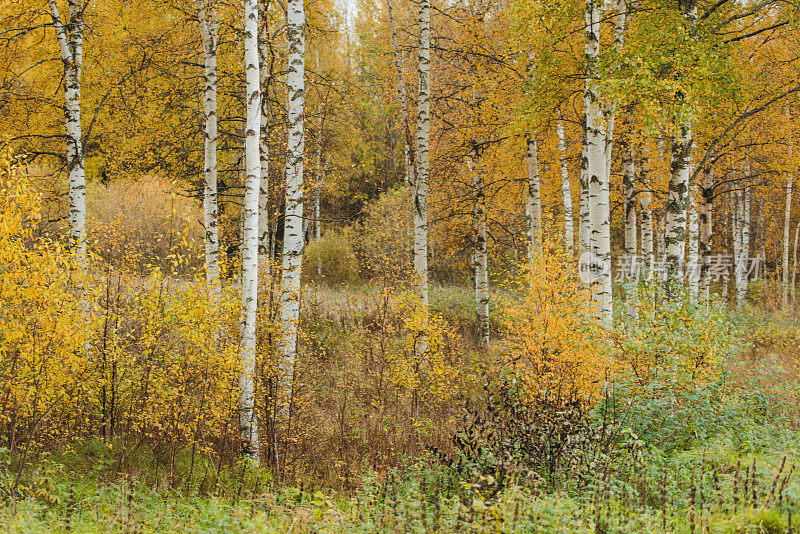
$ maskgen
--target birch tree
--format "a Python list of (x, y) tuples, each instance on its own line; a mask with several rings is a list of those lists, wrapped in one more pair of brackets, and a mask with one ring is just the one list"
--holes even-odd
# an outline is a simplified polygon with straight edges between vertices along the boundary
[(588, 165), (585, 124), (584, 120), (582, 131), (582, 141), (581, 164), (579, 178), (580, 189), (579, 220), (579, 255), (582, 256), (589, 252), (590, 243), (589, 238), (589, 194)]
[(404, 150), (405, 164), (405, 180), (406, 184), (414, 184), (414, 164), (413, 141), (411, 135), (411, 131), (408, 114), (406, 92), (403, 73), (403, 67), (400, 54), (393, 8), (392, 0), (387, 0), (387, 8), (392, 39), (394, 65), (397, 77), (397, 96), (400, 106), (402, 117), (402, 124), (404, 135), (405, 146)]
[(572, 200), (570, 188), (569, 175), (566, 160), (566, 145), (563, 127), (563, 121), (559, 120), (557, 123), (557, 128), (559, 161), (561, 169), (561, 177), (562, 193), (564, 208), (564, 234), (565, 250), (568, 256), (573, 256), (574, 242), (574, 224), (572, 208)]
[(485, 181), (480, 166), (477, 162), (477, 149), (467, 159), (468, 170), (471, 175), (475, 197), (473, 207), (474, 257), (475, 283), (475, 293), (478, 343), (483, 346), (488, 346), (489, 340), (489, 299), (488, 276), (488, 251), (486, 219)]
[[(625, 253), (631, 264), (635, 265), (637, 258), (637, 221), (635, 175), (635, 166), (632, 148), (630, 144), (630, 127), (626, 135), (620, 143), (620, 150), (622, 154), (622, 164), (624, 224), (624, 245)], [(638, 316), (635, 299), (635, 289), (626, 293), (626, 314), (631, 326), (638, 320)]]
[(86, 229), (86, 186), (84, 150), (81, 129), (81, 81), (83, 57), (84, 23), (84, 11), (86, 7), (80, 0), (67, 0), (69, 20), (63, 21), (56, 0), (49, 0), (49, 8), (58, 43), (63, 66), (64, 110), (67, 144), (68, 194), (69, 205), (68, 215), (70, 242), (81, 269), (85, 271), (87, 258)]
[(416, 170), (413, 184), (412, 197), (414, 233), (414, 243), (413, 250), (415, 274), (417, 278), (418, 292), (422, 303), (426, 310), (428, 306), (428, 201), (429, 179), (430, 109), (430, 0), (419, 0), (419, 38), (418, 71), (418, 99), (416, 145)]
[(708, 301), (709, 297), (710, 281), (710, 265), (712, 248), (713, 230), (713, 210), (714, 188), (714, 178), (713, 169), (710, 165), (706, 165), (703, 170), (703, 176), (701, 184), (701, 206), (699, 218), (700, 229), (699, 230), (698, 251), (700, 263), (700, 278), (698, 292), (700, 296), (704, 301)]
[(600, 4), (595, 0), (587, 0), (586, 7), (587, 30), (585, 51), (587, 64), (584, 94), (586, 145), (586, 170), (588, 182), (589, 230), (591, 280), (590, 285), (591, 299), (598, 315), (599, 322), (607, 326), (611, 325), (613, 313), (611, 269), (609, 191), (604, 154), (606, 134), (603, 115), (596, 88), (596, 65), (598, 60), (600, 43)]
[[(613, 104), (604, 108), (604, 114), (606, 125), (606, 130), (604, 152), (606, 179), (605, 177), (606, 182), (610, 183), (612, 161), (613, 145), (616, 117), (616, 105)], [(614, 35), (613, 50), (619, 55), (622, 51), (624, 46), (627, 12), (626, 0), (617, 0), (615, 13), (613, 17), (614, 31)]]
[(736, 291), (736, 301), (737, 307), (742, 305), (746, 301), (748, 284), (747, 277), (747, 267), (749, 256), (749, 235), (750, 229), (749, 190), (748, 186), (744, 186), (743, 189), (734, 191), (735, 204), (733, 220), (734, 276), (734, 287)]
[[(785, 198), (785, 206), (783, 236), (782, 273), (783, 274), (782, 287), (783, 307), (788, 309), (789, 299), (789, 282), (790, 226), (792, 200), (793, 180), (793, 176), (790, 172), (787, 176), (787, 182)], [(792, 154), (792, 146), (790, 140), (790, 159)]]
[(540, 181), (538, 161), (538, 146), (536, 141), (533, 137), (529, 137), (527, 141), (527, 166), (528, 176), (525, 200), (527, 232), (528, 240), (528, 261), (531, 266), (541, 257), (542, 241), (541, 212), (541, 200)]
[(800, 237), (800, 224), (797, 224), (795, 230), (793, 253), (793, 265), (791, 275), (791, 281), (790, 285), (791, 299), (792, 308), (794, 309), (796, 305), (796, 277), (798, 262), (798, 240)]
[(271, 276), (270, 232), (269, 219), (269, 143), (270, 127), (269, 122), (270, 112), (269, 89), (271, 74), (269, 42), (268, 14), (269, 0), (260, 0), (261, 14), (259, 28), (258, 51), (260, 87), (260, 129), (259, 138), (260, 174), (258, 204), (259, 217), (258, 222), (258, 252), (259, 278), (266, 282)]
[(244, 456), (255, 461), (260, 461), (260, 449), (257, 420), (255, 411), (254, 382), (256, 350), (256, 318), (258, 294), (258, 237), (259, 225), (260, 133), (261, 102), (258, 43), (258, 8), (256, 0), (244, 0), (244, 43), (246, 83), (245, 167), (246, 171), (242, 242), (242, 315), (241, 319), (239, 419)]
[(687, 285), (690, 297), (694, 300), (697, 298), (699, 290), (700, 272), (699, 239), (699, 218), (697, 213), (691, 200), (691, 189), (690, 191), (687, 210), (687, 244), (686, 248), (688, 256), (688, 261), (686, 267), (686, 271)]
[(641, 216), (641, 239), (644, 276), (648, 279), (652, 279), (654, 272), (655, 260), (653, 242), (653, 225), (651, 203), (651, 191), (644, 191), (640, 194)]
[(624, 247), (626, 255), (630, 257), (635, 257), (637, 252), (637, 224), (636, 201), (637, 195), (635, 185), (635, 165), (632, 151), (628, 139), (620, 143), (620, 147), (622, 154), (622, 160), (624, 211)]
[[(678, 89), (673, 97), (679, 119), (678, 134), (672, 138), (671, 153), (671, 169), (669, 181), (669, 192), (666, 206), (665, 233), (665, 249), (668, 268), (668, 284), (680, 283), (682, 277), (685, 260), (686, 231), (690, 172), (689, 168), (692, 150), (692, 132), (686, 104), (686, 95), (682, 89)], [(697, 16), (697, 0), (679, 0), (679, 7), (690, 32), (694, 32)]]
[(198, 0), (198, 10), (204, 59), (204, 94), (203, 98), (204, 110), (204, 192), (203, 201), (204, 211), (206, 280), (213, 303), (218, 301), (220, 292), (219, 267), (219, 245), (217, 179), (217, 66), (218, 22), (215, 0)]
[(297, 355), (297, 337), (300, 305), (301, 271), (304, 248), (303, 221), (304, 124), (305, 85), (304, 80), (305, 52), (305, 13), (303, 0), (290, 0), (287, 4), (287, 33), (289, 45), (287, 81), (287, 124), (286, 199), (282, 268), (280, 318), (278, 408), (278, 423), (286, 426), (281, 431), (285, 433), (289, 431), (289, 414), (295, 364)]

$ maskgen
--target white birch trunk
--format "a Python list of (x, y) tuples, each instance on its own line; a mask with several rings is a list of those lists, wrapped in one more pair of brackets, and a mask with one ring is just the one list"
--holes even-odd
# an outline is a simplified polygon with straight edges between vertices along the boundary
[(691, 129), (685, 125), (680, 128), (680, 135), (673, 140), (671, 154), (671, 167), (668, 198), (665, 210), (665, 233), (664, 240), (668, 273), (667, 279), (669, 283), (678, 284), (682, 283), (685, 260), (685, 249), (687, 230), (688, 193), (689, 187), (691, 150), (692, 146)]
[(700, 270), (699, 241), (699, 219), (698, 214), (691, 200), (691, 187), (690, 189), (687, 211), (687, 229), (687, 247), (688, 261), (686, 267), (687, 286), (689, 291), (689, 295), (691, 299), (696, 300), (699, 292)]
[(570, 188), (569, 175), (566, 160), (566, 146), (562, 120), (557, 121), (558, 149), (561, 169), (562, 187), (562, 192), (564, 207), (564, 233), (565, 251), (571, 258), (574, 253), (574, 224), (572, 208), (572, 200)]
[[(428, 200), (429, 176), (430, 107), (430, 0), (419, 0), (419, 32), (420, 36), (418, 70), (418, 102), (416, 144), (417, 165), (413, 186), (413, 203), (414, 243), (413, 249), (415, 274), (417, 279), (418, 293), (424, 308), (428, 309)], [(427, 352), (424, 346), (421, 352)]]
[(542, 250), (541, 231), (541, 203), (540, 180), (538, 165), (538, 146), (536, 140), (531, 137), (527, 141), (527, 163), (528, 177), (526, 193), (526, 215), (528, 246), (528, 261), (531, 266), (540, 259)]
[(204, 209), (206, 281), (212, 303), (217, 304), (220, 295), (219, 260), (218, 208), (217, 185), (217, 58), (218, 26), (216, 4), (207, 0), (198, 0), (199, 17), (204, 57), (204, 118), (205, 122), (204, 139), (204, 190), (203, 203)]
[(261, 109), (258, 46), (258, 9), (256, 0), (245, 0), (244, 49), (245, 53), (246, 91), (245, 161), (246, 171), (242, 245), (242, 311), (241, 318), (239, 419), (244, 456), (256, 461), (260, 460), (260, 447), (255, 409), (254, 382), (256, 351), (256, 317), (258, 293), (258, 251), (260, 156), (259, 146)]
[[(612, 162), (614, 131), (615, 133), (616, 105), (612, 105), (604, 111), (607, 126), (604, 150), (606, 182), (610, 184)], [(626, 19), (627, 11), (626, 0), (617, 0), (616, 11), (613, 18), (614, 28), (614, 39), (613, 48), (617, 53), (621, 53), (623, 49), (626, 25)]]
[(713, 208), (714, 180), (713, 169), (708, 165), (704, 170), (701, 191), (700, 234), (698, 246), (698, 250), (700, 257), (700, 279), (698, 292), (701, 298), (707, 302), (709, 298), (710, 280), (709, 271), (711, 259), (713, 231)]
[(647, 279), (652, 279), (654, 272), (655, 261), (653, 243), (653, 225), (651, 203), (651, 191), (643, 191), (640, 196), (641, 212), (641, 224), (643, 269), (644, 275)]
[(288, 112), (286, 178), (286, 205), (284, 228), (280, 313), (278, 412), (279, 423), (286, 426), (280, 430), (288, 437), (290, 409), (295, 364), (297, 355), (297, 338), (300, 307), (301, 271), (304, 248), (303, 217), (304, 127), (304, 111), (305, 13), (303, 0), (290, 0), (287, 4), (287, 34), (289, 45), (287, 83)]
[[(629, 137), (620, 142), (620, 150), (622, 154), (622, 171), (624, 203), (624, 243), (625, 253), (634, 267), (638, 261), (637, 248), (637, 221), (635, 175), (635, 165)], [(626, 292), (626, 315), (631, 326), (638, 320), (638, 315), (636, 305), (635, 289)], [(630, 273), (624, 273), (633, 277), (635, 283), (635, 272), (632, 268)], [(630, 136), (630, 128), (627, 135)]]
[[(751, 229), (750, 190), (749, 186), (746, 185), (742, 196), (743, 202), (742, 238), (741, 249), (742, 259), (742, 266), (741, 270), (743, 270), (741, 291), (737, 291), (737, 299), (740, 305), (745, 302), (748, 294), (748, 273), (750, 262), (750, 233)], [(750, 174), (748, 164), (748, 179)]]
[(746, 208), (747, 196), (746, 191), (738, 190), (734, 194), (736, 202), (734, 213), (734, 222), (733, 226), (734, 236), (734, 275), (737, 307), (742, 305), (746, 299), (747, 280), (746, 275), (746, 271), (747, 239), (745, 238), (746, 230)]
[(627, 141), (619, 144), (622, 151), (623, 188), (624, 202), (624, 244), (625, 252), (628, 256), (635, 257), (637, 253), (637, 224), (636, 201), (637, 195), (635, 185), (635, 166), (631, 147)]
[(783, 307), (788, 309), (789, 299), (789, 281), (790, 225), (792, 201), (793, 177), (791, 173), (787, 177), (787, 183), (785, 201), (785, 211), (784, 220), (782, 270), (783, 277), (782, 282), (782, 287)]
[[(669, 183), (669, 193), (666, 207), (665, 236), (666, 259), (668, 267), (668, 285), (681, 284), (685, 261), (685, 248), (687, 229), (687, 214), (689, 193), (690, 163), (693, 145), (690, 119), (684, 119), (679, 126), (679, 134), (673, 138), (671, 150), (671, 169)], [(679, 7), (690, 26), (693, 31), (697, 16), (697, 0), (679, 0)], [(686, 108), (686, 96), (682, 89), (677, 89), (674, 98), (676, 106), (680, 109)]]
[(589, 252), (589, 210), (588, 189), (589, 191), (587, 148), (586, 139), (585, 122), (583, 126), (582, 141), (581, 164), (579, 179), (580, 187), (579, 224), (579, 257)]
[(67, 142), (68, 194), (69, 205), (68, 212), (70, 243), (81, 270), (85, 273), (87, 266), (86, 221), (86, 187), (84, 154), (81, 130), (81, 86), (84, 26), (83, 15), (83, 7), (80, 0), (68, 0), (69, 19), (66, 23), (62, 20), (55, 0), (49, 0), (49, 6), (64, 69), (64, 94), (65, 102), (64, 111)]
[(588, 197), (590, 228), (590, 263), (592, 275), (590, 286), (591, 299), (599, 322), (606, 326), (611, 326), (613, 314), (611, 268), (609, 187), (604, 156), (605, 136), (604, 118), (596, 91), (594, 79), (599, 52), (600, 6), (596, 0), (587, 0), (586, 5), (587, 18), (590, 22), (587, 28), (586, 43), (587, 69), (585, 91), (586, 134), (587, 154), (587, 175), (589, 183)]
[(800, 237), (800, 224), (798, 224), (795, 229), (794, 244), (793, 266), (791, 276), (791, 300), (793, 312), (796, 305), (796, 276), (798, 260), (798, 240)]
[(414, 162), (413, 143), (408, 115), (406, 91), (405, 87), (401, 57), (398, 42), (392, 0), (388, 0), (387, 4), (387, 8), (392, 38), (394, 64), (397, 76), (397, 95), (401, 110), (405, 144), (404, 152), (405, 162), (405, 182), (408, 186), (414, 183)]
[(485, 183), (480, 166), (477, 162), (477, 157), (473, 155), (467, 159), (468, 169), (472, 177), (475, 199), (474, 197), (473, 216), (474, 246), (475, 294), (477, 327), (477, 339), (480, 346), (487, 347), (489, 342), (489, 298), (488, 275), (488, 250), (486, 224), (486, 218)]
[[(735, 215), (736, 208), (735, 201), (735, 191), (732, 195), (730, 191), (727, 195), (729, 209), (727, 215), (727, 222), (726, 227), (731, 233), (731, 241), (730, 245), (733, 250), (734, 263), (738, 257), (737, 246), (736, 216)], [(726, 275), (723, 279), (722, 288), (722, 296), (723, 300), (727, 305), (730, 283), (730, 277)], [(735, 265), (734, 267), (734, 278), (735, 276)]]
[(263, 15), (259, 27), (259, 38), (258, 47), (260, 87), (261, 91), (260, 104), (260, 153), (260, 177), (258, 205), (259, 203), (258, 248), (259, 278), (268, 287), (271, 271), (269, 211), (269, 118), (270, 112), (269, 103), (270, 61), (268, 21), (268, 2), (261, 0), (262, 10)]

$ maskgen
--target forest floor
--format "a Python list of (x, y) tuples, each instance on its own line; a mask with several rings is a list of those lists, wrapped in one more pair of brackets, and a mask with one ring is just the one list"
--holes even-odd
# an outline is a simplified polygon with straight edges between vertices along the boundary
[[(724, 312), (725, 357), (718, 363), (718, 376), (686, 385), (656, 380), (634, 395), (619, 382), (620, 398), (614, 400), (615, 419), (609, 424), (609, 396), (572, 427), (558, 425), (565, 410), (550, 412), (546, 419), (527, 420), (508, 397), (505, 405), (488, 405), (483, 423), (473, 418), (470, 428), (442, 427), (443, 440), (457, 443), (447, 460), (433, 452), (404, 455), (388, 467), (357, 457), (348, 472), (334, 462), (336, 452), (318, 451), (332, 464), (317, 467), (329, 475), (314, 485), (299, 476), (286, 485), (274, 483), (271, 470), (240, 462), (224, 464), (207, 450), (190, 461), (187, 449), (168, 459), (170, 446), (146, 445), (144, 439), (132, 448), (128, 441), (91, 438), (37, 453), (35, 458), (0, 447), (0, 532), (382, 532), (448, 533), (453, 532), (650, 533), (800, 533), (800, 481), (798, 477), (800, 435), (797, 368), (800, 361), (800, 323), (795, 317), (748, 307), (743, 313)], [(364, 319), (381, 308), (381, 288), (367, 285), (340, 289), (307, 287), (304, 297), (309, 316), (317, 320), (325, 314), (342, 329), (371, 328)], [(644, 355), (651, 347), (686, 347), (705, 343), (690, 326), (706, 317), (698, 307), (696, 317), (686, 317), (686, 306), (658, 311), (659, 322), (647, 326), (641, 317), (642, 339), (634, 341)], [(466, 337), (472, 326), (472, 290), (457, 288), (432, 288), (431, 307)], [(530, 472), (518, 469), (525, 461), (535, 466)]]

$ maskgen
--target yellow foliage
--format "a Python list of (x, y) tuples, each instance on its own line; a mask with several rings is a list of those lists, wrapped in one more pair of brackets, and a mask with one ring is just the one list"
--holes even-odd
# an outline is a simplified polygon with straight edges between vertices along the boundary
[[(48, 239), (33, 240), (33, 231), (40, 217), (40, 198), (7, 146), (0, 155), (0, 326), (0, 415), (4, 431), (12, 445), (20, 427), (41, 428), (44, 415), (57, 413), (60, 406), (79, 404), (93, 370), (86, 365), (85, 342), (87, 333), (82, 306), (71, 277), (76, 271), (70, 260), (70, 256), (62, 244)], [(83, 424), (84, 411), (72, 409), (64, 413), (65, 425), (80, 428)]]
[(532, 398), (566, 401), (594, 399), (600, 393), (611, 363), (605, 340), (605, 332), (592, 321), (592, 314), (587, 311), (587, 300), (579, 285), (573, 264), (565, 264), (565, 256), (557, 254), (547, 254), (532, 266), (526, 276), (526, 285), (519, 288), (521, 295), (516, 299), (512, 299), (504, 306), (502, 323), (507, 336), (501, 348), (500, 363), (504, 369), (515, 371), (522, 380), (524, 391)]

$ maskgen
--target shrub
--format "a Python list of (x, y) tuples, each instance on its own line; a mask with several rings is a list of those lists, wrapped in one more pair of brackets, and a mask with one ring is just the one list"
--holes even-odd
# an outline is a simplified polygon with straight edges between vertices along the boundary
[(320, 239), (312, 241), (306, 248), (303, 272), (306, 279), (318, 282), (323, 282), (331, 286), (357, 282), (359, 273), (358, 261), (351, 245), (352, 233), (347, 231), (328, 230)]
[(107, 262), (117, 266), (132, 266), (142, 273), (146, 272), (151, 264), (164, 269), (174, 267), (174, 256), (180, 256), (187, 264), (182, 267), (201, 267), (204, 238), (202, 226), (196, 223), (202, 220), (201, 204), (195, 200), (180, 195), (174, 185), (155, 178), (117, 179), (106, 185), (98, 184), (90, 189), (87, 204), (89, 210), (87, 227), (92, 250)]
[(366, 274), (401, 278), (406, 277), (411, 270), (413, 234), (411, 217), (409, 208), (410, 196), (406, 188), (397, 188), (384, 193), (365, 207), (363, 222), (357, 230), (357, 251)]

